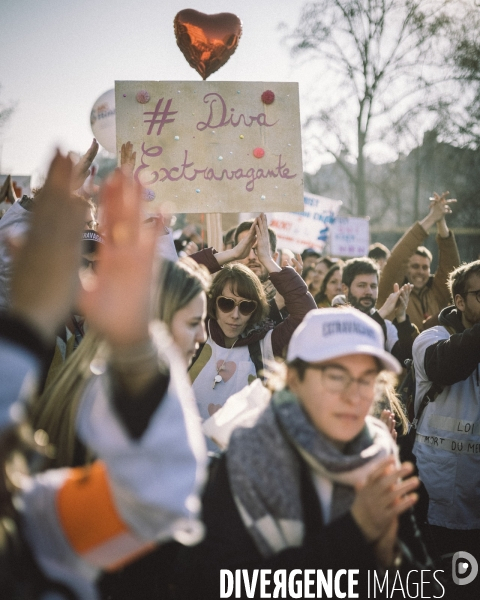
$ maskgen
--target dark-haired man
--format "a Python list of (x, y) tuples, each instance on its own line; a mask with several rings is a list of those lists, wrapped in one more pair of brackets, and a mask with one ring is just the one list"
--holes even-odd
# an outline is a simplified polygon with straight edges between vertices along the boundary
[[(420, 476), (429, 494), (428, 521), (435, 541), (441, 554), (451, 554), (459, 551), (470, 552), (480, 564), (480, 388), (479, 384), (480, 342), (480, 260), (459, 267), (450, 274), (448, 285), (455, 304), (442, 310), (439, 317), (440, 324), (422, 333), (414, 343), (413, 354), (417, 383), (415, 409), (417, 414), (423, 397), (435, 384), (438, 394), (434, 401), (427, 404), (419, 421), (414, 449)], [(476, 578), (476, 592), (469, 583), (462, 588), (455, 586), (458, 598), (480, 597), (480, 578)], [(469, 592), (461, 596), (460, 592)]]
[[(256, 244), (251, 249), (249, 255), (245, 258), (237, 261), (248, 267), (260, 280), (264, 288), (270, 307), (270, 318), (277, 324), (283, 321), (288, 315), (283, 297), (281, 297), (269, 279), (269, 273), (257, 257)], [(241, 222), (235, 231), (234, 238), (234, 244), (235, 246), (249, 235), (249, 232), (254, 220), (249, 220)], [(274, 261), (278, 260), (277, 243), (277, 237), (274, 231), (268, 227), (269, 242), (270, 242), (271, 255)]]
[[(411, 321), (421, 330), (430, 326), (441, 310), (449, 304), (450, 300), (449, 293), (446, 282), (449, 273), (460, 264), (460, 260), (454, 236), (446, 224), (445, 215), (451, 213), (450, 203), (456, 200), (447, 200), (448, 191), (441, 195), (435, 194), (430, 200), (430, 209), (428, 215), (421, 221), (414, 224), (396, 244), (383, 270), (379, 288), (378, 299), (379, 306), (385, 302), (395, 283), (401, 285), (407, 281), (414, 285), (407, 311)], [(432, 256), (428, 249), (420, 245), (428, 235), (428, 231), (435, 223), (437, 227), (437, 235), (436, 239), (439, 250), (439, 264), (435, 275), (431, 275), (430, 271)]]
[(368, 258), (373, 259), (378, 265), (381, 272), (385, 266), (390, 256), (390, 250), (383, 244), (378, 242), (369, 246)]
[[(397, 286), (379, 311), (375, 307), (378, 295), (379, 266), (372, 259), (364, 257), (351, 259), (345, 263), (342, 278), (342, 289), (350, 305), (371, 317), (382, 327), (385, 339), (385, 347), (390, 352), (402, 363), (408, 358), (412, 358), (412, 347), (413, 341), (418, 334), (418, 330), (412, 325), (406, 313), (411, 289), (408, 283), (401, 288)], [(385, 318), (390, 312), (394, 312), (395, 318), (393, 322)]]
[(235, 244), (234, 241), (234, 235), (236, 230), (235, 226), (231, 228), (223, 235), (224, 250), (228, 250), (233, 248)]
[[(250, 251), (249, 255), (245, 258), (237, 261), (245, 265), (257, 275), (262, 283), (266, 282), (268, 279), (269, 273), (258, 259), (255, 245)], [(244, 221), (237, 226), (234, 236), (234, 246), (247, 237), (254, 220), (250, 220)], [(276, 261), (278, 257), (277, 248), (277, 238), (275, 232), (270, 228), (268, 228), (269, 239), (272, 258)]]
[(314, 267), (317, 262), (321, 257), (321, 254), (312, 248), (307, 248), (302, 252), (301, 256), (303, 264), (303, 269), (307, 269), (309, 267)]

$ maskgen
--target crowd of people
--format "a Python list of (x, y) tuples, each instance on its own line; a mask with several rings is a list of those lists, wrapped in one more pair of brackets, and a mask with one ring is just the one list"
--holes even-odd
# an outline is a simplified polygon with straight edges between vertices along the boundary
[[(391, 250), (374, 243), (367, 257), (353, 258), (323, 256), (308, 247), (300, 256), (280, 247), (264, 213), (227, 231), (221, 249), (204, 248), (194, 226), (174, 234), (169, 216), (146, 216), (143, 189), (132, 178), (132, 146), (122, 147), (122, 165), (97, 189), (87, 181), (98, 147), (96, 140), (77, 164), (57, 151), (43, 187), (18, 200), (7, 183), (2, 192), (11, 194), (11, 205), (0, 220), (0, 446), (3, 469), (0, 484), (0, 581), (2, 599), (183, 600), (250, 597), (412, 597), (412, 585), (422, 586), (422, 597), (469, 598), (479, 593), (480, 529), (480, 261), (461, 265), (455, 238), (446, 221), (455, 200), (434, 194), (426, 217), (412, 226)], [(435, 225), (439, 252), (437, 271), (431, 275), (432, 254), (422, 244)], [(471, 556), (470, 571), (451, 565), (458, 553)], [(400, 401), (401, 386), (410, 386), (407, 406)]]

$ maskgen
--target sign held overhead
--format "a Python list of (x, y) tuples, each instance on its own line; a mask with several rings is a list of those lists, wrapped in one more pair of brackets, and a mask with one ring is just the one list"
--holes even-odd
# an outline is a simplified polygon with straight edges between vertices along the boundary
[(173, 203), (177, 212), (202, 213), (303, 211), (303, 177), (298, 90), (297, 83), (227, 82), (131, 82), (115, 82), (116, 111), (117, 153), (123, 143), (130, 141), (137, 156), (135, 178), (155, 196), (155, 201)]

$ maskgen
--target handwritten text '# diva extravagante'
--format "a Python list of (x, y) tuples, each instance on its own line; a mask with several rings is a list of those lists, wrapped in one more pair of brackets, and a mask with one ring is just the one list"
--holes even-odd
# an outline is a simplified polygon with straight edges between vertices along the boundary
[[(143, 141), (141, 148), (142, 152), (139, 166), (135, 172), (135, 179), (147, 187), (159, 182), (200, 181), (245, 180), (245, 191), (252, 192), (255, 186), (255, 181), (262, 179), (293, 179), (297, 177), (297, 173), (291, 173), (286, 160), (282, 159), (282, 155), (275, 154), (275, 164), (267, 164), (268, 157), (264, 156), (267, 163), (263, 168), (247, 167), (238, 164), (221, 169), (216, 166), (205, 164), (197, 165), (194, 159), (189, 157), (189, 150), (184, 148), (184, 154), (183, 161), (177, 165), (167, 167), (161, 166), (162, 160), (158, 160), (163, 152), (163, 147), (159, 145), (150, 146)], [(205, 120), (199, 120), (196, 125), (197, 131), (203, 131), (207, 129), (235, 128), (241, 125), (245, 127), (273, 127), (278, 121), (269, 123), (265, 114), (251, 115), (237, 114), (234, 108), (229, 109), (222, 96), (217, 93), (209, 93), (204, 96), (203, 100), (208, 109), (208, 114)], [(149, 124), (146, 135), (159, 137), (162, 133), (165, 126), (171, 126), (175, 122), (178, 111), (173, 109), (173, 98), (168, 99), (164, 104), (165, 98), (159, 98), (154, 110), (144, 112), (144, 122)]]

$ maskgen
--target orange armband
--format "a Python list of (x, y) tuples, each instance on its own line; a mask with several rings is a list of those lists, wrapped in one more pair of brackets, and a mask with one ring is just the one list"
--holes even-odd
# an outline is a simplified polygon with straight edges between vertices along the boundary
[(57, 511), (62, 528), (72, 548), (88, 562), (105, 570), (114, 570), (122, 567), (127, 563), (154, 549), (155, 544), (141, 539), (131, 532), (118, 513), (109, 483), (107, 470), (103, 462), (97, 461), (90, 466), (73, 468), (57, 494)]

